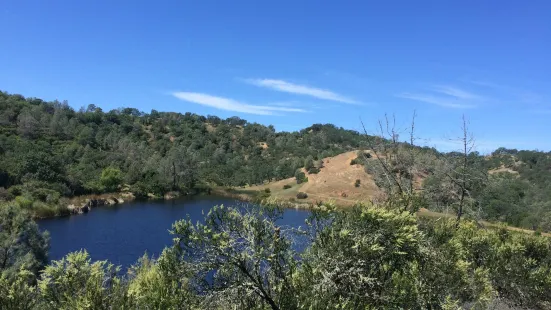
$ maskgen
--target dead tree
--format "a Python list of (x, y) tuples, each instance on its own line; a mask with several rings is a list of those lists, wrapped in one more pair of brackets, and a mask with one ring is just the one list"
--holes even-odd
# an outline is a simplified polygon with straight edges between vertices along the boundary
[[(400, 142), (399, 138), (401, 131), (396, 128), (396, 120), (394, 114), (391, 121), (386, 114), (384, 121), (379, 121), (379, 133), (374, 136), (370, 136), (367, 131), (363, 122), (360, 120), (364, 133), (366, 137), (368, 146), (375, 155), (371, 165), (365, 164), (378, 179), (379, 187), (383, 188), (387, 197), (387, 203), (399, 202), (402, 206), (402, 210), (410, 210), (412, 213), (418, 210), (413, 207), (418, 189), (415, 189), (415, 177), (417, 174), (417, 149), (415, 145), (415, 122), (416, 114), (414, 110), (411, 125), (409, 132), (409, 142)], [(367, 159), (364, 153), (364, 162), (369, 163)]]
[(458, 226), (464, 214), (468, 203), (473, 203), (474, 199), (472, 194), (472, 190), (476, 183), (483, 182), (488, 177), (486, 172), (473, 166), (469, 159), (476, 146), (473, 134), (469, 131), (466, 117), (463, 115), (462, 119), (461, 136), (455, 140), (461, 143), (461, 148), (459, 158), (445, 158), (445, 166), (444, 175), (456, 189), (457, 197), (457, 201), (456, 226)]

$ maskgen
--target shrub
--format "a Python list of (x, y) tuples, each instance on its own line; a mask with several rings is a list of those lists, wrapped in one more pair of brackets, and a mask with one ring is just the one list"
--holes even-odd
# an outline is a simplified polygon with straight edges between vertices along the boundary
[(315, 167), (313, 167), (309, 169), (308, 172), (310, 174), (316, 174), (320, 172), (320, 169)]
[(254, 194), (253, 201), (256, 202), (260, 203), (262, 202), (271, 196), (270, 192), (264, 191), (258, 191)]
[(137, 183), (131, 186), (130, 190), (134, 196), (138, 199), (144, 199), (148, 198), (148, 189), (146, 185), (142, 182), (137, 182)]
[(3, 187), (0, 187), (0, 201), (7, 201), (11, 200), (13, 196), (9, 193), (10, 192)]
[(285, 184), (283, 187), (283, 189), (287, 189), (292, 188), (292, 185), (288, 184)]
[(32, 205), (33, 201), (23, 196), (17, 196), (15, 199), (16, 202), (19, 207), (24, 208), (30, 208)]
[(357, 164), (361, 165), (365, 164), (363, 162), (360, 158), (354, 158), (356, 159), (352, 159), (350, 163), (350, 165), (357, 165)]
[(16, 185), (8, 188), (8, 192), (12, 197), (16, 197), (22, 195), (23, 191), (22, 186), (20, 185)]
[(354, 186), (356, 187), (360, 187), (361, 181), (360, 179), (356, 179)]
[(108, 167), (103, 170), (101, 174), (100, 181), (101, 185), (103, 185), (107, 191), (112, 192), (112, 191), (116, 191), (120, 185), (121, 185), (123, 180), (123, 176), (121, 170), (112, 167)]
[(295, 174), (295, 177), (297, 184), (301, 184), (301, 183), (305, 182), (305, 179), (307, 182), (307, 179), (303, 171), (297, 170)]
[(271, 192), (270, 188), (266, 188), (265, 187), (264, 192), (270, 194), (268, 193), (272, 193)]
[(297, 199), (304, 199), (308, 198), (308, 195), (307, 194), (303, 192), (299, 192), (296, 196)]

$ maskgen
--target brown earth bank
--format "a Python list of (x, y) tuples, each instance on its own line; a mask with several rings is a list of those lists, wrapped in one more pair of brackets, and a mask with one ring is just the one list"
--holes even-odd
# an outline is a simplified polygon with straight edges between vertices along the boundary
[(87, 195), (70, 198), (66, 206), (70, 213), (71, 214), (80, 214), (89, 212), (93, 208), (101, 206), (111, 205), (115, 205), (119, 204), (135, 199), (134, 194), (127, 192), (117, 193), (94, 195)]
[[(137, 198), (130, 192), (125, 191), (123, 192), (85, 195), (64, 199), (59, 204), (60, 207), (68, 209), (66, 213), (62, 213), (57, 216), (73, 215), (86, 213), (97, 207), (115, 205), (134, 200)], [(147, 199), (152, 200), (160, 200), (158, 199), (168, 200), (175, 199), (182, 196), (182, 193), (175, 191), (164, 193), (164, 196), (156, 196), (149, 193)], [(56, 216), (40, 217), (35, 215), (35, 218), (43, 219)]]

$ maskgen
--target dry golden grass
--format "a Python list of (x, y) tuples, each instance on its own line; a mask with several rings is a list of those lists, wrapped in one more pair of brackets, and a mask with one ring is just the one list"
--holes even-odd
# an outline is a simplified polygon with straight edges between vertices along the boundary
[[(324, 166), (318, 174), (308, 174), (303, 170), (306, 174), (308, 178), (308, 182), (301, 184), (297, 184), (295, 179), (291, 178), (269, 183), (264, 185), (248, 187), (251, 190), (262, 190), (269, 188), (273, 197), (286, 200), (295, 198), (298, 191), (308, 193), (307, 201), (310, 202), (334, 200), (341, 205), (351, 205), (357, 202), (363, 202), (370, 201), (379, 191), (371, 176), (366, 173), (363, 165), (350, 165), (350, 161), (357, 157), (355, 151), (345, 153), (324, 159)], [(360, 181), (360, 186), (355, 188), (354, 183), (358, 178)], [(285, 184), (293, 185), (288, 189), (282, 189)]]
[(496, 174), (501, 172), (505, 172), (510, 173), (516, 175), (520, 174), (517, 171), (513, 170), (510, 168), (504, 167), (506, 166), (501, 166), (500, 168), (494, 169), (488, 171), (489, 174)]

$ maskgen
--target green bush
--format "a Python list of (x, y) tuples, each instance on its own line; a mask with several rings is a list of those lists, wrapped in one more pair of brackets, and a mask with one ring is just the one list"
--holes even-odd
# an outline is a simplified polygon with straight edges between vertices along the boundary
[(297, 184), (299, 184), (303, 183), (307, 181), (307, 177), (305, 176), (304, 172), (300, 171), (300, 169), (296, 171), (295, 176), (295, 177)]
[(266, 188), (265, 187), (264, 192), (270, 194), (268, 193), (272, 193), (271, 192), (270, 188)]
[(26, 209), (28, 209), (32, 207), (33, 201), (30, 199), (23, 196), (17, 196), (15, 199), (16, 202), (19, 207)]
[(105, 186), (105, 190), (109, 192), (113, 192), (117, 190), (118, 188), (122, 183), (123, 179), (123, 175), (120, 169), (109, 167), (103, 170), (101, 174), (100, 181), (101, 185)]
[(360, 164), (358, 165), (363, 165), (364, 163), (360, 158), (356, 158), (351, 160), (350, 165), (355, 165)]
[(3, 187), (0, 187), (0, 201), (8, 201), (12, 199), (13, 199), (13, 197), (8, 190)]
[(361, 181), (360, 179), (356, 179), (354, 186), (356, 187), (360, 187)]
[(309, 169), (308, 172), (310, 174), (316, 174), (320, 172), (320, 169), (315, 167), (313, 167)]
[(8, 188), (8, 193), (13, 197), (21, 196), (23, 193), (23, 189), (21, 185), (15, 185)]
[(147, 186), (143, 183), (141, 182), (137, 182), (137, 183), (131, 186), (130, 190), (133, 195), (138, 199), (144, 199), (148, 198), (148, 190)]
[(297, 192), (296, 198), (299, 199), (304, 199), (308, 198), (308, 195), (307, 194), (303, 192), (299, 192), (298, 194)]
[(287, 189), (292, 188), (292, 185), (288, 184), (284, 184), (286, 185), (283, 185), (283, 189)]

